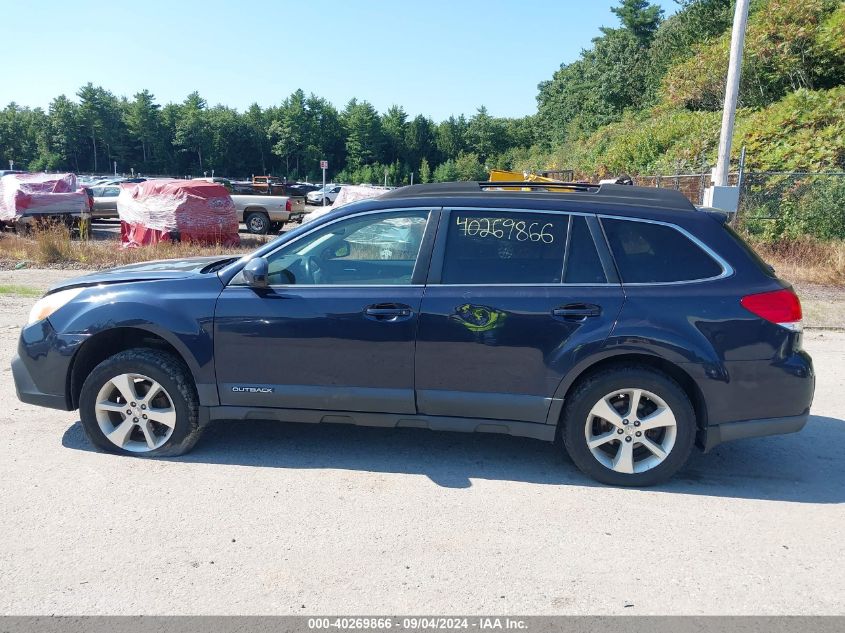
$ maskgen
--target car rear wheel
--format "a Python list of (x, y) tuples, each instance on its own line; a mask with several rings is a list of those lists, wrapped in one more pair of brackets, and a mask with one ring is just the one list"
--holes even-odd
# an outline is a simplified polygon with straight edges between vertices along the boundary
[(248, 232), (254, 234), (265, 234), (269, 231), (270, 225), (270, 221), (266, 214), (259, 212), (251, 212), (246, 217), (245, 222)]
[(137, 348), (118, 353), (99, 364), (84, 382), (80, 396), (80, 418), (87, 436), (95, 446), (109, 452), (142, 456), (171, 456), (183, 454), (191, 449), (199, 439), (198, 400), (193, 382), (187, 368), (177, 359), (168, 353), (156, 350)]
[(578, 386), (570, 397), (564, 413), (562, 435), (566, 449), (575, 464), (586, 474), (603, 483), (622, 486), (650, 486), (667, 480), (686, 463), (694, 444), (696, 424), (693, 408), (683, 389), (671, 378), (650, 368), (633, 366), (608, 369), (593, 375)]

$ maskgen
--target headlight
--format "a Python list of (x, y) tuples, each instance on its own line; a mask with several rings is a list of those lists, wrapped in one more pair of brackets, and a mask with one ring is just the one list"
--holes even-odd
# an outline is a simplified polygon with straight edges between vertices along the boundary
[(36, 322), (47, 318), (57, 310), (75, 298), (84, 288), (80, 287), (65, 290), (50, 294), (37, 301), (30, 311), (27, 326)]

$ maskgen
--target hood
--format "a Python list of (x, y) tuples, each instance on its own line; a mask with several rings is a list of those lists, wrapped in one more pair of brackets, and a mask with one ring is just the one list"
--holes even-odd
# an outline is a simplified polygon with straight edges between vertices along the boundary
[(100, 271), (70, 279), (55, 284), (49, 288), (48, 294), (60, 290), (71, 288), (107, 284), (170, 279), (182, 279), (200, 274), (212, 264), (219, 262), (234, 262), (238, 257), (207, 256), (181, 259), (174, 259), (143, 262)]

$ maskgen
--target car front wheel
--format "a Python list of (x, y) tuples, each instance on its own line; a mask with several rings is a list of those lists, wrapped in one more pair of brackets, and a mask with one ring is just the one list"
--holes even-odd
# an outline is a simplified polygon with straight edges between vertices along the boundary
[(80, 418), (87, 437), (96, 447), (109, 452), (142, 456), (175, 456), (189, 451), (199, 439), (200, 429), (198, 422), (198, 398), (190, 373), (183, 363), (170, 354), (158, 350), (138, 348), (118, 353), (97, 365), (84, 382), (80, 396)]
[(695, 415), (689, 399), (681, 387), (672, 378), (649, 368), (633, 366), (613, 368), (599, 372), (578, 385), (565, 408), (562, 435), (566, 449), (573, 461), (584, 473), (601, 482), (621, 486), (651, 486), (667, 480), (685, 464), (693, 447), (696, 429)]

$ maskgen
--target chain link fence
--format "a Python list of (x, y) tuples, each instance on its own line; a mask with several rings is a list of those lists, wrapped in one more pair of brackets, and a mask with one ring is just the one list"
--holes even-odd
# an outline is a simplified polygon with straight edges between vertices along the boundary
[[(748, 232), (765, 238), (796, 237), (807, 235), (822, 239), (845, 239), (845, 172), (746, 172), (741, 177), (740, 204), (736, 222)], [(703, 204), (704, 192), (710, 181), (710, 172), (693, 174), (638, 176), (633, 179), (638, 186), (671, 188), (680, 191), (693, 203), (699, 205)], [(732, 172), (729, 176), (729, 185), (737, 185), (740, 180), (739, 174)]]

